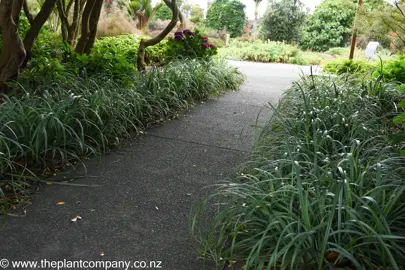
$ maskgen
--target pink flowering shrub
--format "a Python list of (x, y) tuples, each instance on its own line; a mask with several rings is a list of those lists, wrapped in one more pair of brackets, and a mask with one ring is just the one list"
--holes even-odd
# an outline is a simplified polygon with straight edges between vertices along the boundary
[(208, 38), (204, 36), (197, 30), (193, 32), (189, 30), (183, 30), (175, 33), (174, 37), (170, 37), (167, 43), (167, 48), (166, 52), (168, 60), (175, 58), (183, 57), (186, 58), (205, 58), (210, 57), (217, 54), (217, 49), (215, 45), (209, 42)]

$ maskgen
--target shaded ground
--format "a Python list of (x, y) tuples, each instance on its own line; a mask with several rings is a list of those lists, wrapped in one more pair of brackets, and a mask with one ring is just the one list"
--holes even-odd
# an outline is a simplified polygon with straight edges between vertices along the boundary
[[(230, 62), (247, 74), (247, 81), (240, 92), (232, 92), (221, 98), (198, 105), (179, 120), (173, 120), (148, 130), (147, 134), (103, 158), (101, 168), (93, 161), (87, 162), (88, 176), (75, 182), (98, 186), (89, 188), (50, 185), (40, 190), (33, 198), (33, 204), (26, 208), (26, 218), (10, 217), (5, 225), (0, 228), (0, 259), (5, 258), (12, 260), (87, 260), (162, 261), (162, 269), (178, 270), (201, 269), (213, 269), (212, 265), (206, 265), (198, 257), (198, 250), (188, 231), (191, 206), (209, 192), (205, 187), (225, 180), (240, 163), (247, 157), (252, 146), (254, 135), (254, 126), (260, 111), (264, 120), (269, 112), (263, 109), (267, 102), (276, 103), (283, 90), (289, 87), (301, 74), (300, 67), (289, 65), (279, 65), (241, 62)], [(70, 220), (78, 215), (83, 219), (73, 224)], [(67, 180), (72, 176), (66, 174)], [(65, 201), (64, 205), (56, 204)], [(102, 251), (105, 255), (100, 257)]]

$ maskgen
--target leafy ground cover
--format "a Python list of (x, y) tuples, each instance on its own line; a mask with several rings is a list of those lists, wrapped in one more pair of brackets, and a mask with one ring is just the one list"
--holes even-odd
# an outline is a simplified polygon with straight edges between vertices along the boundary
[[(219, 269), (224, 263), (231, 264), (242, 262), (244, 269), (403, 269), (405, 260), (405, 233), (403, 226), (405, 215), (405, 195), (404, 160), (400, 153), (401, 144), (393, 142), (389, 137), (399, 129), (392, 122), (392, 117), (398, 113), (395, 104), (404, 96), (395, 85), (375, 80), (359, 84), (347, 77), (327, 78), (307, 77), (296, 83), (285, 94), (277, 107), (273, 107), (274, 113), (262, 130), (250, 160), (240, 168), (230, 183), (223, 184), (198, 207), (192, 223), (192, 230), (201, 245), (201, 254), (216, 261)], [(218, 206), (214, 219), (206, 219), (206, 210), (211, 208), (213, 203)]]

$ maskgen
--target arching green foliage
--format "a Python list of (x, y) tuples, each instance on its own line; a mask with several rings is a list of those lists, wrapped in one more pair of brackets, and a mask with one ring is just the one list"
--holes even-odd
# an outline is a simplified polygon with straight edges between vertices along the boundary
[[(172, 12), (168, 6), (164, 5), (162, 7), (157, 10), (155, 15), (154, 18), (154, 19), (161, 20), (170, 20), (172, 17)], [(177, 0), (176, 2), (178, 7), (181, 9), (182, 9), (183, 4), (184, 0)]]
[(168, 7), (165, 5), (158, 10), (157, 11), (154, 18), (160, 20), (170, 20), (172, 16), (172, 12), (169, 7)]
[(302, 45), (304, 48), (319, 51), (325, 51), (333, 47), (339, 47), (344, 46), (349, 42), (352, 31), (352, 27), (355, 15), (356, 5), (352, 0), (324, 0), (315, 10), (304, 30)]
[(244, 30), (246, 14), (245, 13), (245, 5), (238, 0), (216, 0), (209, 8), (207, 12), (206, 18), (206, 22), (207, 26), (217, 30), (222, 30), (226, 29), (231, 35), (231, 37), (237, 37), (242, 35)]
[(304, 24), (306, 17), (306, 13), (304, 10), (304, 6), (300, 0), (288, 0), (274, 1), (270, 1), (266, 12), (260, 24), (260, 35), (262, 39), (276, 41), (285, 41), (289, 43), (297, 43), (300, 41), (302, 34), (302, 25)]

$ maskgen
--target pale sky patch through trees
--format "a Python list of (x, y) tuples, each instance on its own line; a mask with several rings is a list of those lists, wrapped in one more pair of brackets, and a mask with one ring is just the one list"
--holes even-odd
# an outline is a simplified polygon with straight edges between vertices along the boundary
[[(246, 11), (250, 19), (253, 19), (254, 17), (255, 4), (253, 0), (241, 0), (246, 6)], [(301, 0), (302, 2), (312, 10), (314, 9), (316, 5), (317, 5), (323, 0)], [(206, 9), (207, 5), (207, 0), (188, 0), (189, 5), (190, 4), (198, 4), (204, 9)], [(267, 4), (268, 0), (263, 0), (261, 4), (260, 5), (260, 14), (264, 14)], [(155, 4), (161, 1), (162, 0), (153, 0), (152, 2)]]
[[(254, 19), (254, 16), (255, 4), (253, 0), (241, 0), (246, 6), (246, 12), (250, 19)], [(315, 8), (318, 5), (323, 1), (321, 0), (300, 0), (310, 9), (311, 13)], [(190, 4), (198, 4), (205, 10), (206, 10), (207, 4), (207, 0), (184, 0)], [(263, 0), (260, 5), (260, 15), (263, 15), (266, 9), (267, 4), (269, 0)], [(153, 4), (155, 4), (161, 1), (162, 0), (152, 0)], [(391, 3), (395, 0), (385, 0)], [(211, 0), (212, 3), (213, 0)]]

